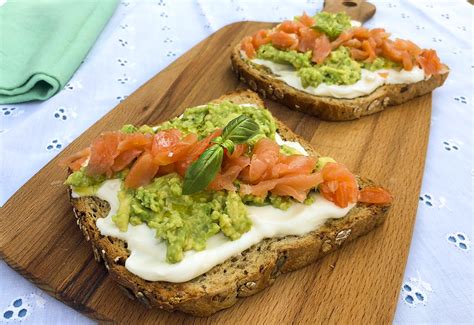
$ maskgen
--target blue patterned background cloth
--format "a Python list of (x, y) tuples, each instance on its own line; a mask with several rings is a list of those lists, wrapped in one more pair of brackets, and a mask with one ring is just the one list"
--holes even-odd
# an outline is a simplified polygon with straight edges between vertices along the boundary
[[(414, 234), (394, 321), (401, 324), (412, 323), (470, 323), (474, 322), (473, 289), (474, 269), (471, 238), (473, 238), (473, 196), (472, 187), (474, 174), (473, 159), (473, 71), (472, 34), (473, 6), (462, 0), (426, 1), (391, 1), (371, 1), (377, 5), (377, 15), (365, 25), (369, 27), (384, 27), (396, 37), (411, 39), (424, 48), (435, 48), (443, 61), (450, 66), (451, 72), (446, 84), (434, 92), (430, 139)], [(63, 90), (48, 101), (11, 105), (0, 105), (0, 204), (4, 204), (13, 193), (72, 141), (141, 85), (197, 43), (226, 24), (240, 20), (278, 21), (291, 18), (303, 11), (314, 13), (322, 7), (322, 1), (300, 0), (285, 1), (179, 0), (122, 1), (117, 10), (86, 59)], [(55, 300), (13, 271), (2, 261), (0, 265), (0, 322), (23, 322), (39, 324), (87, 324), (93, 321)]]

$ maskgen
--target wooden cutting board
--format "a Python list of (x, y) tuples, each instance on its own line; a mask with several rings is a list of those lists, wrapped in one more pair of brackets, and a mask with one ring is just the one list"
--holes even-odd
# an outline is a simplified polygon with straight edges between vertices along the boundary
[(90, 317), (101, 320), (128, 323), (157, 323), (172, 324), (180, 322), (201, 324), (220, 323), (343, 323), (390, 323), (393, 317), (407, 258), (415, 218), (429, 132), (431, 109), (431, 96), (427, 95), (400, 106), (390, 108), (381, 113), (350, 122), (325, 122), (269, 101), (267, 105), (274, 115), (315, 146), (320, 152), (346, 164), (355, 172), (373, 179), (391, 189), (396, 199), (385, 224), (368, 235), (312, 265), (279, 278), (272, 287), (252, 297), (241, 300), (238, 304), (207, 319), (198, 319), (179, 313), (170, 314), (159, 310), (150, 310), (139, 303), (128, 299), (109, 277), (104, 266), (94, 261), (91, 249), (76, 225), (63, 182), (67, 171), (57, 166), (60, 159), (88, 145), (92, 139), (105, 130), (116, 130), (126, 123), (149, 124), (161, 122), (178, 115), (187, 107), (204, 103), (242, 86), (231, 72), (229, 57), (231, 46), (244, 36), (260, 28), (267, 28), (270, 24), (253, 22), (241, 22), (226, 26), (196, 46), (144, 85), (89, 129), (39, 172), (11, 198), (1, 210), (1, 255), (11, 267), (52, 295)]

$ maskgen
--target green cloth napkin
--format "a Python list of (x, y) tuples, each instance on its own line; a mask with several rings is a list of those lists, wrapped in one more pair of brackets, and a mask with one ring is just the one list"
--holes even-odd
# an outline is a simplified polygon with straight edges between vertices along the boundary
[(7, 0), (5, 4), (0, 7), (0, 104), (16, 103), (34, 100), (45, 100), (57, 93), (67, 83), (86, 55), (117, 6), (118, 0)]

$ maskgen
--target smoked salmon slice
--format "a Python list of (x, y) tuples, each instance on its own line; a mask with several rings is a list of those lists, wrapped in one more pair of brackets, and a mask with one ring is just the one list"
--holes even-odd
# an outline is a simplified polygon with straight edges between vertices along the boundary
[(146, 148), (150, 149), (152, 142), (153, 136), (150, 134), (137, 133), (133, 133), (131, 134), (124, 134), (117, 148), (118, 151), (121, 152), (127, 151), (131, 149), (140, 149), (144, 150)]
[(278, 144), (272, 140), (267, 138), (261, 138), (255, 145), (252, 151), (250, 166), (245, 170), (243, 176), (243, 180), (247, 182), (252, 184), (260, 181), (269, 178), (269, 172), (272, 166), (276, 165), (278, 161), (280, 153), (279, 152), (280, 148)]
[(302, 52), (306, 52), (313, 49), (314, 48), (316, 39), (320, 36), (320, 33), (308, 27), (304, 27), (299, 30), (299, 36), (298, 51)]
[(167, 165), (174, 162), (181, 160), (185, 158), (192, 147), (198, 140), (197, 135), (192, 133), (181, 139), (181, 132), (175, 129), (170, 129), (172, 130), (167, 130), (158, 132), (153, 139), (153, 143), (151, 151), (153, 155), (156, 162), (160, 165)]
[(214, 190), (219, 190), (223, 189), (231, 191), (235, 191), (237, 189), (233, 183), (237, 178), (241, 171), (250, 164), (250, 157), (242, 155), (247, 152), (248, 144), (238, 144), (231, 155), (226, 149), (226, 155), (225, 155), (221, 169), (214, 180), (209, 184), (208, 188)]
[(358, 185), (354, 175), (342, 164), (338, 163), (327, 163), (323, 168), (321, 172), (322, 174), (323, 182), (319, 187), (319, 189), (324, 198), (335, 203), (339, 207), (345, 208), (351, 203), (357, 202), (359, 192), (358, 189)]
[(296, 49), (298, 46), (298, 42), (299, 42), (298, 38), (296, 34), (291, 34), (281, 31), (277, 31), (271, 34), (270, 33), (270, 38), (273, 45), (278, 48), (283, 49)]
[(430, 49), (426, 50), (423, 50), (420, 56), (417, 57), (417, 61), (423, 69), (426, 75), (431, 75), (439, 73), (442, 70), (443, 66), (441, 63), (439, 58), (434, 50)]
[(80, 169), (81, 168), (83, 163), (89, 158), (91, 151), (90, 147), (88, 147), (84, 149), (62, 160), (59, 164), (60, 166), (65, 167), (69, 167), (72, 171), (76, 171)]
[[(240, 184), (240, 191), (242, 195), (251, 194), (260, 197), (264, 197), (270, 192), (278, 186), (275, 194), (280, 195), (286, 195), (294, 197), (297, 200), (301, 202), (306, 198), (307, 193), (313, 188), (317, 187), (323, 180), (320, 173), (314, 173), (307, 175), (293, 175), (275, 179), (265, 180), (255, 185), (245, 184)], [(306, 193), (303, 199), (300, 195), (293, 196), (297, 191)]]
[(361, 61), (366, 60), (369, 56), (370, 55), (366, 52), (362, 50), (355, 48), (351, 48), (350, 51), (351, 57), (355, 60)]
[(300, 28), (305, 27), (305, 26), (302, 22), (298, 21), (285, 20), (276, 27), (276, 30), (279, 31), (289, 34), (297, 34)]
[(269, 36), (269, 31), (264, 29), (261, 29), (254, 34), (252, 38), (252, 44), (254, 48), (254, 49), (258, 49), (260, 46), (271, 42), (271, 40)]
[(290, 186), (283, 184), (277, 184), (271, 191), (271, 193), (280, 196), (289, 196), (300, 202), (302, 202), (306, 199), (308, 192), (308, 191), (301, 190), (297, 190), (294, 188)]
[(281, 155), (279, 161), (279, 163), (272, 167), (273, 171), (272, 173), (279, 176), (284, 176), (294, 174), (310, 174), (314, 169), (316, 164), (316, 160), (312, 157), (305, 156), (299, 155), (293, 155), (289, 156)]
[(393, 197), (392, 196), (389, 192), (384, 189), (380, 187), (367, 187), (361, 190), (360, 189), (358, 200), (359, 202), (375, 204), (388, 204), (392, 202), (393, 201)]
[(142, 186), (149, 184), (156, 174), (159, 168), (159, 164), (155, 160), (153, 156), (150, 152), (144, 152), (137, 160), (133, 165), (130, 170), (125, 179), (125, 186), (129, 188), (135, 189)]
[(371, 44), (368, 40), (363, 40), (361, 46), (362, 50), (364, 50), (367, 54), (367, 58), (365, 59), (369, 62), (373, 62), (376, 58), (377, 56), (374, 49)]
[(111, 167), (113, 166), (115, 158), (118, 156), (119, 152), (117, 149), (120, 141), (123, 136), (123, 134), (119, 132), (106, 132), (101, 135), (91, 143), (91, 152), (90, 159), (88, 165), (86, 169), (86, 174), (90, 176), (106, 175), (110, 177), (112, 175), (112, 171)]
[(309, 190), (315, 187), (323, 180), (319, 173), (313, 173), (316, 163), (314, 158), (301, 155), (292, 155), (288, 156), (280, 153), (280, 146), (273, 140), (266, 138), (261, 138), (255, 145), (252, 151), (249, 166), (243, 169), (239, 177), (244, 183), (240, 183), (240, 191), (242, 195), (250, 194), (261, 197), (265, 196), (270, 192), (279, 195), (284, 195), (292, 197), (299, 201), (303, 201), (306, 197)]
[(331, 50), (331, 44), (329, 41), (328, 37), (324, 34), (320, 35), (315, 41), (313, 48), (312, 61), (318, 64), (321, 64), (327, 57), (330, 54)]
[(300, 22), (307, 27), (313, 27), (311, 26), (315, 25), (315, 20), (305, 12), (304, 11), (302, 16), (298, 18), (299, 22)]
[(116, 158), (115, 157), (114, 163), (111, 167), (113, 172), (118, 172), (124, 169), (135, 159), (142, 153), (142, 150), (136, 149), (131, 149), (129, 150), (121, 152)]
[(241, 50), (245, 52), (246, 56), (251, 59), (255, 57), (256, 55), (256, 51), (253, 45), (253, 38), (249, 36), (247, 37), (245, 37), (241, 43)]
[(350, 29), (349, 31), (345, 31), (340, 34), (337, 39), (331, 42), (331, 49), (334, 50), (336, 49), (344, 43), (352, 39), (353, 38), (353, 34)]

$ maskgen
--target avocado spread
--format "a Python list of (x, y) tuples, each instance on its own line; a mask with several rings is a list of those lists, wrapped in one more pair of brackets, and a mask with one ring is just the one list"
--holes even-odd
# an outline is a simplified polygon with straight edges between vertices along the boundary
[(332, 51), (326, 60), (321, 64), (311, 65), (311, 51), (304, 54), (294, 51), (286, 51), (277, 49), (268, 43), (260, 47), (257, 52), (257, 57), (261, 59), (268, 60), (278, 63), (284, 63), (292, 65), (297, 71), (298, 76), (301, 78), (301, 82), (304, 88), (311, 86), (316, 87), (321, 83), (341, 85), (355, 84), (361, 77), (361, 67), (359, 63), (351, 58), (348, 49), (341, 46), (336, 50)]
[(400, 69), (401, 67), (400, 65), (390, 60), (383, 57), (378, 57), (372, 62), (363, 62), (362, 65), (363, 68), (372, 71), (374, 71), (382, 69), (391, 69), (396, 68)]
[(104, 176), (97, 176), (93, 177), (86, 175), (84, 168), (83, 166), (81, 169), (69, 175), (64, 184), (67, 185), (73, 186), (75, 192), (80, 195), (85, 196), (89, 196), (94, 195), (101, 184), (106, 180)]
[(264, 45), (260, 46), (257, 52), (257, 57), (261, 59), (272, 61), (276, 63), (285, 64), (289, 64), (293, 66), (297, 70), (304, 68), (311, 67), (311, 55), (312, 57), (311, 51), (304, 53), (300, 53), (294, 50), (288, 51), (280, 50), (269, 44)]
[(127, 124), (122, 127), (120, 131), (124, 133), (134, 133), (138, 132), (146, 134), (146, 133), (153, 134), (155, 133), (154, 129), (151, 127), (147, 125), (142, 125), (141, 127), (137, 127), (133, 125), (129, 124)]
[(342, 32), (346, 30), (351, 28), (351, 21), (350, 16), (344, 13), (338, 13), (320, 12), (313, 17), (315, 20), (315, 25), (312, 27), (324, 33), (332, 40), (336, 39)]

